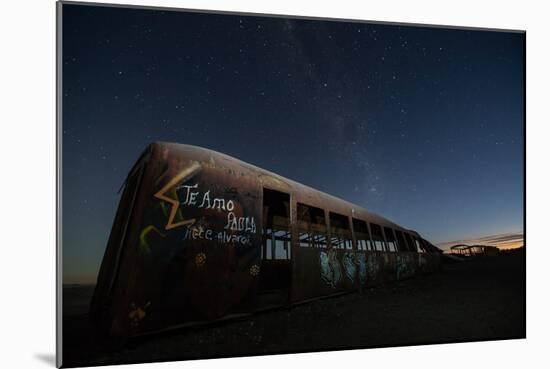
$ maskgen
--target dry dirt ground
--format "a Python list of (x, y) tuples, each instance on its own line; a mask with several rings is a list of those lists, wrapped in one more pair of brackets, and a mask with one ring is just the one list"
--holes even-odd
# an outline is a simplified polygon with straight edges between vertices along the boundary
[(248, 318), (200, 328), (181, 330), (131, 341), (120, 349), (107, 349), (93, 338), (85, 311), (94, 286), (68, 286), (64, 288), (64, 367), (162, 361), (220, 357), (361, 348), (519, 338), (525, 338), (525, 262), (524, 251), (510, 254), (481, 258), (460, 263), (444, 264), (439, 272), (342, 296), (320, 300), (288, 309), (273, 310)]

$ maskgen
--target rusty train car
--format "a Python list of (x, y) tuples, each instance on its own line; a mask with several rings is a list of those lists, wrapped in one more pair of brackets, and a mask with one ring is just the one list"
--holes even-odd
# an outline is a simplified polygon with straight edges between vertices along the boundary
[(145, 150), (128, 175), (102, 262), (90, 309), (90, 315), (96, 328), (108, 336), (129, 338), (168, 329), (242, 316), (266, 309), (296, 304), (331, 295), (349, 292), (388, 281), (406, 278), (438, 269), (440, 262), (440, 251), (414, 231), (409, 230), (353, 204), (218, 152), (188, 145), (169, 143), (153, 143)]

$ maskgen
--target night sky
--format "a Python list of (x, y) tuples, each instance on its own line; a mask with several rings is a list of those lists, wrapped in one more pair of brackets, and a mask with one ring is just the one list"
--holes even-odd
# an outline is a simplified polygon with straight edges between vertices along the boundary
[(95, 281), (118, 204), (120, 188), (128, 172), (146, 146), (155, 140), (197, 145), (219, 151), (362, 206), (408, 228), (416, 230), (433, 243), (512, 232), (523, 232), (524, 112), (523, 100), (524, 34), (513, 33), (309, 20), (63, 5), (63, 236), (64, 282), (70, 283)]

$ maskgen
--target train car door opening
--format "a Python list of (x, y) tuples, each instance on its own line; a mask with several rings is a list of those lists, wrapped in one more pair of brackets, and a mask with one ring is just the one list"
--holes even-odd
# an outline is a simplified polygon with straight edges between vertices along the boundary
[(290, 195), (282, 192), (263, 188), (263, 215), (261, 255), (262, 261), (260, 277), (260, 292), (263, 294), (269, 294), (273, 296), (280, 296), (271, 303), (286, 303), (288, 299), (288, 291), (290, 287), (291, 279), (291, 259), (292, 257), (290, 217)]

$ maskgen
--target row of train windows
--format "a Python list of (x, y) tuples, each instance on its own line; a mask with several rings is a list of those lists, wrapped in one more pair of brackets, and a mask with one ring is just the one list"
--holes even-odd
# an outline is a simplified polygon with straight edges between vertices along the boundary
[[(407, 233), (396, 230), (373, 223), (368, 224), (363, 220), (352, 218), (353, 232), (355, 236), (358, 250), (371, 251), (388, 251), (392, 252), (405, 251), (425, 252), (425, 250), (417, 239)], [(324, 240), (327, 228), (325, 221), (325, 212), (321, 209), (303, 204), (297, 203), (297, 215), (298, 227), (300, 231), (300, 246), (305, 247), (315, 247), (322, 248), (327, 246)], [(352, 241), (352, 231), (348, 217), (334, 212), (329, 212), (329, 219), (331, 238), (330, 242), (333, 248), (353, 250)]]
[[(402, 251), (427, 252), (423, 245), (411, 234), (373, 223), (368, 223), (360, 219), (352, 218), (353, 229), (347, 216), (329, 211), (330, 238), (327, 237), (329, 233), (324, 210), (297, 202), (298, 243), (300, 247), (324, 249), (328, 247), (345, 250), (353, 250), (352, 233), (356, 238), (357, 250), (370, 251), (386, 251), (393, 252)], [(289, 207), (290, 199), (288, 195), (280, 192), (264, 189), (264, 218), (263, 237), (264, 241), (261, 249), (262, 259), (291, 259), (291, 234), (289, 228), (290, 222)]]
[[(279, 230), (267, 229), (265, 233), (264, 242), (261, 252), (263, 259), (290, 259), (291, 253), (291, 233), (286, 230)], [(380, 240), (362, 239), (357, 239), (357, 250), (364, 251), (387, 251), (391, 252), (404, 251), (408, 251), (425, 252), (418, 240), (414, 239), (416, 250), (411, 250), (405, 247), (401, 248), (393, 241), (387, 241), (385, 246), (384, 242)], [(310, 248), (327, 249), (327, 238), (325, 235), (305, 232), (299, 232), (299, 247)], [(330, 240), (331, 247), (335, 249), (349, 250), (353, 249), (352, 239), (340, 236), (333, 236)]]
[[(361, 239), (357, 239), (357, 250), (368, 251), (388, 251), (392, 252), (403, 251), (411, 251), (424, 252), (424, 250), (420, 248), (414, 250), (410, 250), (404, 247), (400, 250), (394, 241), (387, 241), (387, 249), (385, 246), (383, 241), (379, 240)], [(300, 247), (326, 248), (327, 247), (325, 235), (320, 234), (312, 234), (305, 232), (299, 232), (299, 243)], [(353, 246), (352, 239), (343, 237), (335, 236), (331, 238), (331, 244), (332, 248), (341, 249), (352, 250)]]

